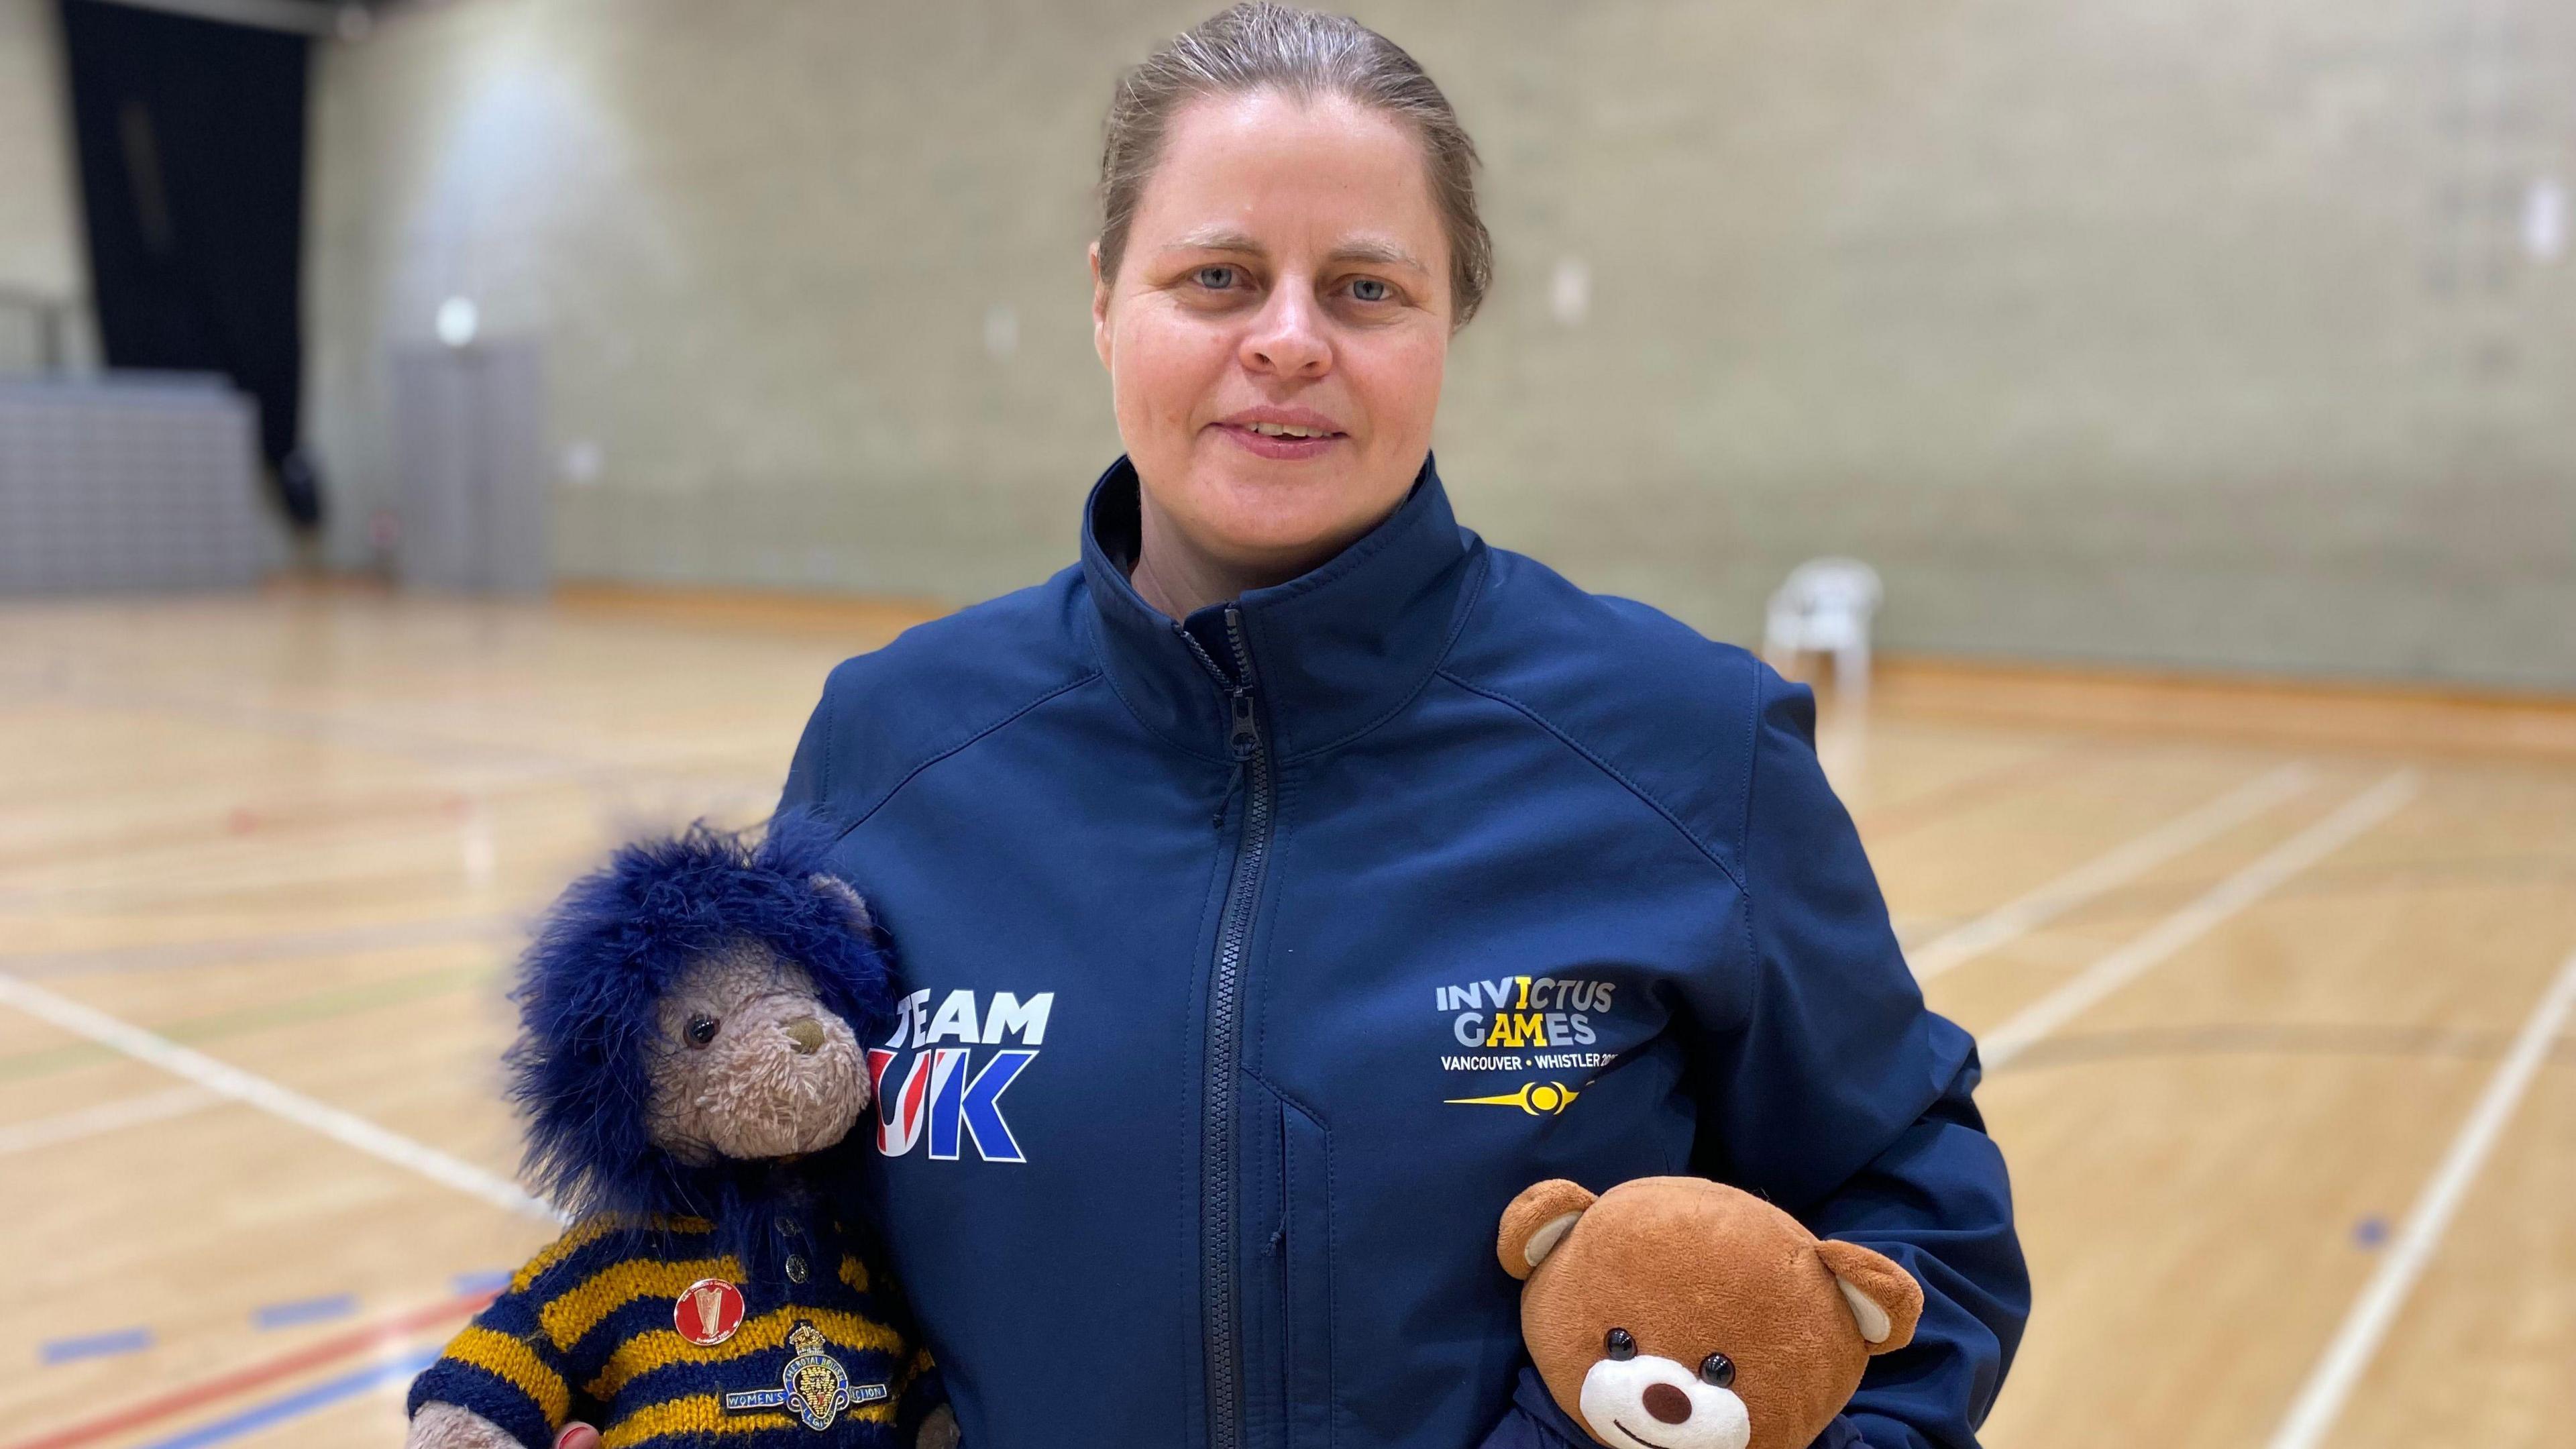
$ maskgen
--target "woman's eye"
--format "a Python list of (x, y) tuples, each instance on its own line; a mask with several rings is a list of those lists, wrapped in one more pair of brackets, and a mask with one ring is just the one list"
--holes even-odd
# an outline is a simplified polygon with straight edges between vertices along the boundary
[(1623, 1362), (1633, 1359), (1637, 1352), (1637, 1345), (1629, 1331), (1622, 1328), (1613, 1327), (1605, 1336), (1605, 1355), (1612, 1361)]
[(1371, 278), (1358, 278), (1352, 284), (1352, 293), (1356, 299), (1365, 302), (1377, 302), (1391, 299), (1393, 295), (1391, 287), (1381, 279)]
[(1224, 265), (1210, 265), (1197, 269), (1194, 276), (1199, 285), (1214, 290), (1226, 290), (1231, 288), (1237, 280), (1237, 268)]
[(704, 1047), (712, 1043), (720, 1028), (720, 1022), (714, 1018), (701, 1013), (690, 1018), (685, 1030), (685, 1038), (692, 1047)]
[(1699, 1367), (1699, 1376), (1704, 1383), (1721, 1388), (1727, 1388), (1735, 1381), (1736, 1371), (1731, 1359), (1723, 1353), (1711, 1353)]

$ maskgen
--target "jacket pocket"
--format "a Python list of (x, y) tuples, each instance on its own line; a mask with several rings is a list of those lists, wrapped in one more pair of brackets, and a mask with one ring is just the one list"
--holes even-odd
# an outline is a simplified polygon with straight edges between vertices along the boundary
[(1328, 1135), (1323, 1126), (1293, 1104), (1281, 1102), (1281, 1170), (1283, 1203), (1282, 1288), (1283, 1396), (1290, 1449), (1328, 1449), (1333, 1442), (1333, 1295), (1331, 1235), (1331, 1178)]

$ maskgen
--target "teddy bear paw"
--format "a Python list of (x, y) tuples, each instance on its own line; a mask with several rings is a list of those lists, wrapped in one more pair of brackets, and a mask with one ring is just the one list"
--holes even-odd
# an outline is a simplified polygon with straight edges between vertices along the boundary
[(915, 1439), (915, 1449), (955, 1449), (960, 1441), (960, 1432), (952, 1411), (943, 1403), (925, 1417)]
[(518, 1440), (501, 1428), (468, 1409), (433, 1400), (423, 1404), (411, 1420), (405, 1449), (519, 1449)]

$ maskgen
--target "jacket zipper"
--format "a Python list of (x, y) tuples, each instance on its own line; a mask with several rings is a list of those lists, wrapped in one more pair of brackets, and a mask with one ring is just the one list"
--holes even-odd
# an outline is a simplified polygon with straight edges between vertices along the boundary
[(1238, 772), (1247, 782), (1242, 834), (1227, 898), (1211, 975), (1206, 1046), (1202, 1250), (1211, 1449), (1240, 1449), (1241, 1371), (1237, 1338), (1234, 1251), (1238, 1210), (1234, 1189), (1235, 1110), (1241, 970), (1269, 840), (1272, 810), (1270, 762), (1252, 701), (1256, 678), (1238, 607), (1229, 604), (1224, 611), (1227, 638), (1237, 670), (1230, 681), (1192, 634), (1181, 631), (1199, 660), (1225, 692), (1230, 713), (1229, 746)]

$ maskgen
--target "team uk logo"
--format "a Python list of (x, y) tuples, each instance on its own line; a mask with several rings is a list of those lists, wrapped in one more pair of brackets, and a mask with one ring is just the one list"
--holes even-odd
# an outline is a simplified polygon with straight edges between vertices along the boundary
[[(933, 990), (916, 991), (899, 1003), (897, 1028), (884, 1044), (867, 1052), (873, 1095), (879, 1115), (877, 1146), (885, 1156), (903, 1156), (925, 1142), (931, 1160), (957, 1160), (970, 1139), (980, 1160), (1022, 1164), (1026, 1159), (1002, 1112), (1002, 1097), (1040, 1052), (1055, 993), (1038, 993), (1024, 1001), (1012, 992), (992, 992), (986, 1001), (972, 990), (948, 991), (934, 1013), (929, 1005)], [(900, 1076), (890, 1071), (897, 1057), (909, 1048), (914, 1053)], [(1004, 1047), (979, 1055), (978, 1047)]]

